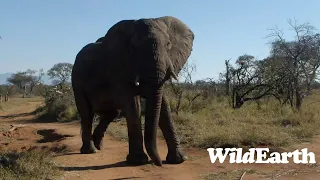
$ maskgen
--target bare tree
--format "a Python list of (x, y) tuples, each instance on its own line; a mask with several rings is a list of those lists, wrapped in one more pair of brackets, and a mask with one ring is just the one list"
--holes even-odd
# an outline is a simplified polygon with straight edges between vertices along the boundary
[(35, 86), (40, 84), (41, 82), (42, 84), (42, 78), (44, 74), (44, 73), (43, 69), (40, 69), (38, 73), (38, 75), (36, 75), (37, 71), (35, 70), (28, 69), (26, 72), (27, 75), (30, 76), (30, 80), (31, 79), (29, 83), (29, 92), (32, 93)]
[(226, 95), (229, 96), (230, 94), (230, 80), (231, 82), (230, 73), (230, 59), (226, 60), (225, 59), (226, 72), (225, 79), (225, 83), (226, 89), (225, 87)]
[(314, 27), (307, 23), (301, 24), (297, 24), (297, 21), (289, 21), (289, 24), (295, 35), (293, 41), (286, 41), (283, 32), (277, 28), (271, 29), (272, 33), (268, 37), (273, 38), (271, 45), (271, 51), (270, 56), (260, 61), (256, 60), (253, 56), (247, 55), (240, 56), (236, 63), (236, 67), (229, 66), (226, 60), (226, 68), (228, 68), (231, 73), (232, 89), (232, 105), (235, 109), (241, 107), (245, 101), (256, 100), (266, 96), (274, 96), (283, 104), (288, 102), (298, 110), (301, 108), (303, 98), (309, 94), (314, 86), (320, 64), (320, 36)]
[(294, 40), (290, 41), (286, 41), (284, 37), (284, 33), (279, 28), (275, 28), (271, 29), (272, 33), (267, 37), (273, 38), (272, 45), (271, 57), (278, 60), (278, 64), (282, 67), (282, 71), (287, 77), (286, 81), (288, 85), (286, 90), (287, 94), (287, 100), (291, 101), (291, 104), (298, 110), (300, 109), (303, 101), (303, 98), (310, 93), (312, 88), (312, 84), (315, 82), (318, 71), (320, 64), (320, 35), (316, 32), (316, 28), (312, 26), (308, 23), (298, 24), (296, 20), (289, 20), (288, 22), (295, 35), (294, 36)]
[(230, 74), (231, 88), (232, 94), (230, 94), (231, 100), (231, 104), (233, 108), (239, 108), (247, 101), (258, 100), (266, 96), (273, 96), (278, 98), (277, 94), (274, 91), (276, 86), (274, 85), (280, 80), (276, 78), (269, 79), (265, 77), (264, 68), (265, 65), (263, 60), (256, 60), (254, 56), (245, 54), (239, 57), (236, 62), (236, 66), (234, 67), (229, 64), (228, 67), (228, 71)]
[(179, 75), (183, 77), (184, 79), (183, 83), (178, 83), (180, 82), (174, 83), (171, 81), (170, 80), (171, 87), (176, 99), (177, 103), (175, 109), (174, 107), (174, 112), (177, 114), (179, 114), (181, 104), (183, 97), (184, 93), (188, 101), (188, 107), (191, 106), (195, 99), (196, 100), (199, 96), (200, 98), (201, 93), (195, 88), (192, 77), (193, 75), (196, 71), (196, 67), (195, 63), (193, 63), (187, 62), (181, 71)]

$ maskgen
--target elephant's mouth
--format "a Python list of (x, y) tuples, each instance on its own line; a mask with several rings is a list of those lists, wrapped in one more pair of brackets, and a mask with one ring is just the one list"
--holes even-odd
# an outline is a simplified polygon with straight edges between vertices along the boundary
[(132, 86), (134, 90), (135, 94), (145, 98), (151, 95), (149, 94), (155, 92), (162, 86), (163, 86), (163, 82), (166, 80), (159, 81), (159, 78), (155, 77), (156, 78), (141, 78), (141, 76), (137, 76), (132, 83)]

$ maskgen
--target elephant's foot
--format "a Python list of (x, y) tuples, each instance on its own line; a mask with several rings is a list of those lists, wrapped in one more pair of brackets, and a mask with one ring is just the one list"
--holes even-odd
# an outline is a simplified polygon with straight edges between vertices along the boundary
[(147, 164), (148, 162), (148, 156), (143, 152), (139, 154), (128, 154), (126, 158), (127, 163), (131, 165), (140, 165)]
[(83, 154), (92, 154), (97, 152), (97, 150), (93, 142), (94, 141), (90, 141), (90, 143), (88, 144), (83, 144), (80, 150), (80, 153)]
[(171, 164), (180, 164), (184, 162), (184, 161), (188, 159), (188, 157), (184, 155), (184, 153), (180, 150), (182, 149), (177, 148), (179, 149), (175, 149), (174, 151), (169, 151), (166, 158), (166, 163)]
[(93, 139), (94, 145), (98, 150), (102, 150), (103, 148), (103, 136), (99, 135), (101, 136), (94, 134), (93, 135)]

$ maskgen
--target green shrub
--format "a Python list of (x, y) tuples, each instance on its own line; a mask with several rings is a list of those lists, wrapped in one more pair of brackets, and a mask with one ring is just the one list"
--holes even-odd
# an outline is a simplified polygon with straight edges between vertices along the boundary
[(45, 95), (45, 106), (40, 109), (37, 110), (41, 111), (43, 115), (55, 118), (57, 121), (61, 122), (65, 122), (79, 119), (79, 117), (75, 103), (73, 92), (71, 88), (72, 87), (67, 86), (58, 90), (52, 88), (47, 91)]

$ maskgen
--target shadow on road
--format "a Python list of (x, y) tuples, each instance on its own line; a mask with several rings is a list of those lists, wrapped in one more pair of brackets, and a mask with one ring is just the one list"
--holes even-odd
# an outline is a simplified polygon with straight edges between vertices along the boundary
[(42, 137), (42, 139), (40, 139), (36, 142), (40, 143), (55, 142), (59, 142), (63, 140), (67, 137), (73, 137), (73, 135), (65, 135), (57, 133), (55, 129), (40, 129), (42, 130), (37, 130), (37, 134), (41, 135)]
[(126, 163), (128, 162), (124, 161), (122, 161), (120, 162), (114, 163), (112, 164), (96, 166), (92, 166), (76, 167), (60, 167), (62, 170), (67, 171), (80, 171), (95, 170), (99, 170), (111, 168), (124, 167), (129, 167), (140, 166), (138, 165), (130, 165)]
[[(8, 119), (12, 119), (11, 121), (7, 121), (7, 122), (12, 123), (21, 123), (25, 124), (40, 123), (58, 123), (56, 118), (55, 120), (55, 118), (45, 114), (46, 115), (39, 115), (39, 113), (36, 109), (35, 111), (24, 113), (13, 114), (11, 115), (0, 116), (0, 118)], [(28, 116), (35, 116), (32, 118), (28, 118)], [(59, 122), (60, 124), (63, 123), (68, 123), (66, 122)]]
[(4, 118), (11, 119), (15, 118), (28, 116), (31, 115), (35, 115), (36, 113), (36, 111), (32, 111), (34, 112), (22, 113), (14, 114), (12, 115), (0, 116), (0, 118)]
[[(95, 170), (99, 170), (112, 168), (125, 167), (130, 167), (143, 166), (141, 165), (133, 165), (129, 164), (125, 161), (120, 161), (122, 162), (119, 162), (112, 164), (96, 166), (92, 166), (76, 167), (69, 167), (63, 166), (65, 167), (60, 167), (62, 170), (67, 171), (80, 171)], [(66, 155), (70, 155), (81, 154), (79, 153), (66, 153), (62, 155), (64, 156)], [(152, 161), (150, 160), (147, 164), (152, 164)], [(166, 163), (166, 161), (161, 162), (164, 164), (168, 164), (170, 163)]]
[(121, 178), (109, 179), (110, 180), (121, 180), (132, 179), (143, 178), (141, 177), (124, 177), (126, 178)]

